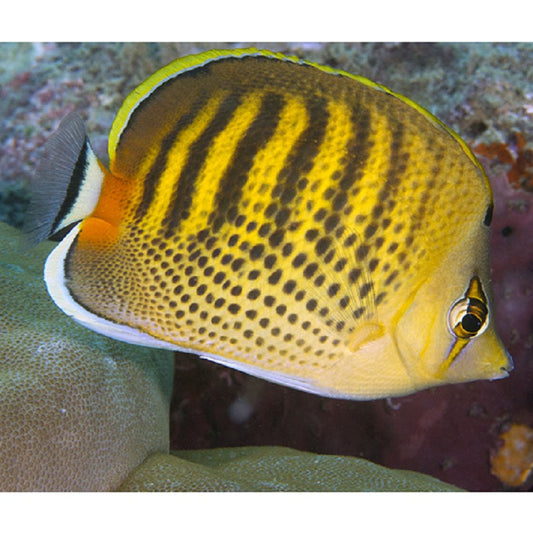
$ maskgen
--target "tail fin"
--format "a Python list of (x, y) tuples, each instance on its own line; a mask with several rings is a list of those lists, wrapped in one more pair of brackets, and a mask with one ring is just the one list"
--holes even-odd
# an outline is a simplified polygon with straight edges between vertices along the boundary
[(104, 176), (104, 169), (90, 146), (83, 121), (77, 113), (71, 113), (63, 119), (58, 128), (48, 140), (32, 186), (32, 196), (26, 219), (24, 231), (27, 235), (28, 244), (34, 245), (70, 227), (88, 216), (94, 209), (98, 201)]

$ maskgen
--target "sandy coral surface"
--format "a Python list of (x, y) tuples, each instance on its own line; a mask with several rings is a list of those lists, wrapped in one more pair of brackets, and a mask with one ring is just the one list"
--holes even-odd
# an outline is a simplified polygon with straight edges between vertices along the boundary
[(121, 482), (152, 453), (169, 451), (168, 408), (172, 384), (173, 359), (169, 352), (128, 345), (96, 334), (74, 323), (51, 303), (41, 277), (42, 263), (52, 247), (50, 243), (43, 243), (30, 251), (21, 249), (21, 231), (0, 222), (0, 393), (0, 491), (88, 491), (117, 489)]

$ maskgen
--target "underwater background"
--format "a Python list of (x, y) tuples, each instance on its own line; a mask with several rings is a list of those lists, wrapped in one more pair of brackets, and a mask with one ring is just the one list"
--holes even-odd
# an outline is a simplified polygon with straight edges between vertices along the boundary
[(471, 491), (531, 490), (533, 457), (533, 181), (533, 44), (451, 43), (268, 43), (0, 43), (0, 220), (20, 228), (28, 201), (28, 185), (34, 176), (44, 142), (63, 117), (75, 109), (84, 117), (94, 150), (106, 162), (107, 137), (114, 115), (129, 92), (149, 75), (177, 57), (210, 49), (254, 46), (291, 54), (370, 78), (424, 106), (455, 131), (468, 143), (483, 165), (491, 181), (496, 201), (492, 226), (491, 259), (497, 329), (515, 362), (515, 369), (507, 380), (444, 386), (397, 399), (359, 402), (323, 398), (275, 385), (186, 354), (175, 354), (174, 386), (170, 412), (170, 448), (177, 451), (235, 446), (286, 446), (310, 452), (361, 457), (387, 467), (414, 470)]

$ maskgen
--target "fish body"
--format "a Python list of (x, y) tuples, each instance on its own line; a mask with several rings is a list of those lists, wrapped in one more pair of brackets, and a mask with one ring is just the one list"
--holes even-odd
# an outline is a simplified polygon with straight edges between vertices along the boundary
[(127, 97), (113, 124), (109, 139), (109, 170), (102, 165), (92, 151), (80, 117), (69, 115), (50, 140), (36, 182), (40, 190), (32, 204), (28, 233), (36, 240), (69, 230), (47, 260), (44, 277), (50, 294), (59, 307), (88, 328), (127, 342), (195, 353), (208, 359), (287, 386), (331, 397), (365, 399), (407, 394), (433, 385), (505, 377), (513, 364), (495, 331), (488, 256), (492, 193), (484, 171), (464, 142), (430, 113), (409, 100), (367, 79), (272, 52), (249, 49), (206, 52), (177, 60), (152, 75)]

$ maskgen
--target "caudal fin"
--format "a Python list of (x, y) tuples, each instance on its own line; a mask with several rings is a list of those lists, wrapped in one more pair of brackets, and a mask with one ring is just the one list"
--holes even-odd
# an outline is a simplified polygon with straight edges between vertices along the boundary
[(65, 117), (45, 145), (44, 152), (32, 185), (30, 205), (26, 217), (24, 230), (27, 235), (28, 244), (34, 245), (62, 231), (85, 218), (94, 210), (99, 197), (104, 176), (104, 169), (91, 148), (82, 118), (75, 111)]

